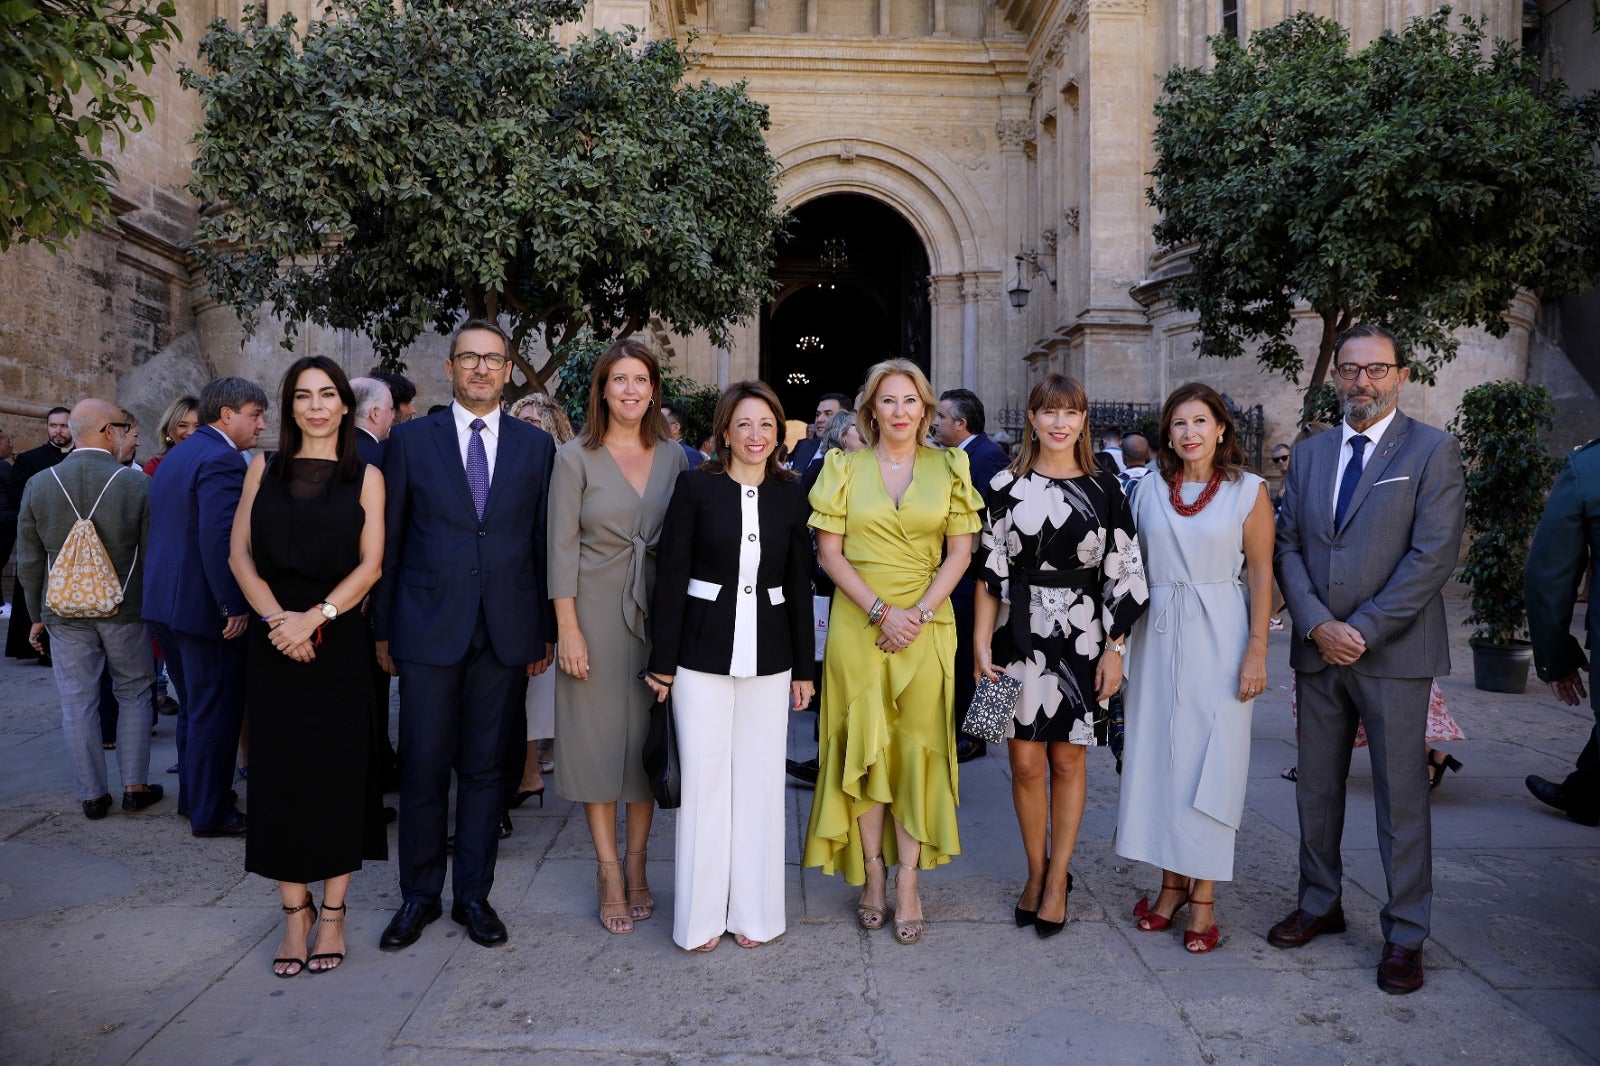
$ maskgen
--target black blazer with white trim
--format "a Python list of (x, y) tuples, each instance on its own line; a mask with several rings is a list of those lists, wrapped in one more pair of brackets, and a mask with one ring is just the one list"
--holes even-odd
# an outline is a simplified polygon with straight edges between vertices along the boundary
[(681, 668), (728, 676), (732, 669), (736, 600), (744, 591), (737, 586), (742, 530), (740, 493), (757, 491), (760, 556), (755, 585), (756, 673), (764, 676), (791, 670), (793, 680), (812, 680), (814, 671), (810, 577), (812, 562), (807, 523), (811, 509), (799, 480), (766, 479), (755, 491), (723, 473), (697, 469), (680, 473), (657, 546), (657, 572), (652, 601), (650, 671), (668, 676)]

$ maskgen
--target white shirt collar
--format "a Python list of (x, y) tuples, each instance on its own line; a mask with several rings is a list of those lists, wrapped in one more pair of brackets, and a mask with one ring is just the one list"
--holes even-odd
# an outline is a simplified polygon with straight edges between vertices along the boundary
[(373, 441), (381, 443), (374, 433), (364, 426), (358, 425), (356, 428), (361, 432), (367, 434)]
[(481, 417), (485, 424), (485, 431), (497, 437), (501, 412), (499, 407), (482, 416), (477, 416), (468, 411), (457, 402), (452, 401), (450, 407), (458, 434), (470, 433), (470, 424), (476, 418)]
[(976, 434), (971, 434), (957, 445), (958, 448), (964, 451), (969, 450), (969, 445), (976, 440)]
[(1368, 450), (1364, 454), (1364, 460), (1372, 454), (1371, 447), (1376, 445), (1382, 438), (1398, 412), (1397, 406), (1386, 416), (1364, 430), (1359, 431), (1353, 428), (1347, 420), (1341, 423), (1342, 433), (1340, 447), (1342, 456), (1352, 438), (1358, 435), (1365, 437), (1369, 443)]
[(109, 455), (112, 453), (107, 449), (97, 448), (85, 446), (79, 446), (71, 450), (78, 452), (97, 452)]

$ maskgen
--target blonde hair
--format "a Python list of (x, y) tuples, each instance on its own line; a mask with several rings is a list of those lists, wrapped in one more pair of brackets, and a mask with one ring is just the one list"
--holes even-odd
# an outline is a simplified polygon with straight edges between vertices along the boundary
[[(1088, 401), (1085, 389), (1077, 379), (1053, 371), (1033, 386), (1027, 400), (1026, 411), (1031, 414), (1052, 408), (1084, 412), (1086, 416), (1082, 431), (1073, 449), (1074, 458), (1085, 475), (1097, 474), (1090, 426), (1087, 419)], [(1009, 468), (1016, 478), (1025, 477), (1034, 467), (1040, 451), (1036, 430), (1025, 419), (1018, 453)]]
[(510, 417), (520, 418), (521, 412), (529, 408), (534, 408), (538, 414), (540, 427), (550, 433), (557, 445), (563, 444), (572, 439), (574, 432), (566, 415), (547, 394), (540, 392), (532, 392), (517, 400), (511, 405), (507, 412)]
[(925, 443), (929, 427), (936, 412), (937, 399), (930, 383), (920, 367), (909, 359), (898, 358), (879, 362), (869, 369), (861, 394), (863, 398), (856, 414), (858, 431), (868, 447), (875, 447), (880, 435), (874, 411), (879, 389), (886, 377), (903, 374), (911, 380), (924, 408), (915, 436), (919, 446)]

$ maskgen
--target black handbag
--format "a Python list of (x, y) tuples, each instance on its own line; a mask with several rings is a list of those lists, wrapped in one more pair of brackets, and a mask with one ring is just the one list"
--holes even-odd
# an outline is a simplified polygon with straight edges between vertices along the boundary
[(669, 690), (668, 698), (651, 702), (649, 724), (642, 752), (642, 762), (648, 784), (658, 806), (662, 809), (677, 809), (681, 804), (681, 789), (682, 779), (673, 709), (673, 700)]

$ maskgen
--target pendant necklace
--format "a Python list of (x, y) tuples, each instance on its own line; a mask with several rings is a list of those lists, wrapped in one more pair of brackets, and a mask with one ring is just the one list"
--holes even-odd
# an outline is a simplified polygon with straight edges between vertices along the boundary
[(875, 450), (880, 462), (888, 465), (890, 470), (894, 472), (898, 472), (907, 460), (903, 460), (899, 462), (894, 461)]

